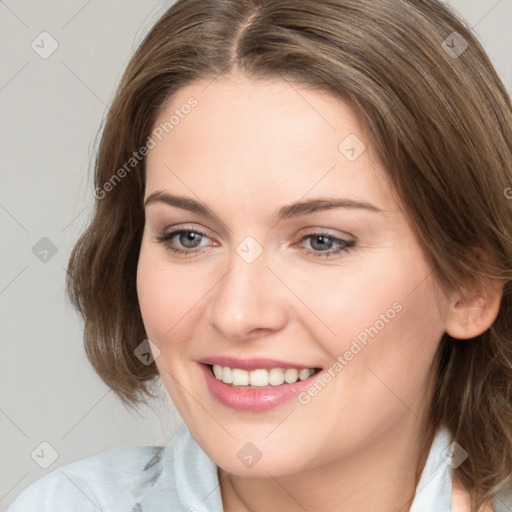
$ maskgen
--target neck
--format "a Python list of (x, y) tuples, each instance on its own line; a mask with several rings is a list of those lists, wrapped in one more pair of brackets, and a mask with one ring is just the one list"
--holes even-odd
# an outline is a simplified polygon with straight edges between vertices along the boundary
[(413, 416), (409, 415), (406, 424), (401, 423), (382, 435), (367, 446), (363, 452), (346, 459), (340, 460), (302, 472), (276, 477), (272, 476), (261, 478), (240, 477), (226, 472), (219, 468), (219, 479), (224, 508), (225, 512), (291, 512), (307, 510), (309, 512), (332, 510), (347, 512), (370, 510), (377, 512), (408, 512), (414, 499), (416, 487), (427, 458), (434, 433), (425, 429), (423, 425)]

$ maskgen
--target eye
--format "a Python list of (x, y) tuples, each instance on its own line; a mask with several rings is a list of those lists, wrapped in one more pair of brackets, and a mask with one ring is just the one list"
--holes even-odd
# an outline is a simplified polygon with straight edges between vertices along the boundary
[[(166, 233), (161, 234), (156, 237), (156, 241), (165, 245), (166, 248), (172, 253), (189, 254), (193, 254), (199, 251), (200, 243), (206, 238), (208, 238), (207, 235), (196, 230), (188, 229), (181, 229)], [(175, 244), (176, 242), (181, 245), (177, 247)], [(176, 241), (172, 242), (174, 238)]]
[[(201, 251), (201, 247), (209, 244), (201, 244), (201, 242), (210, 238), (205, 233), (192, 229), (180, 229), (166, 233), (162, 233), (156, 237), (156, 241), (163, 244), (171, 253), (175, 254), (192, 255)], [(305, 248), (305, 252), (315, 257), (328, 258), (344, 252), (349, 252), (355, 245), (355, 241), (335, 237), (331, 234), (323, 232), (311, 233), (301, 237), (299, 242), (309, 241), (310, 249)]]
[[(355, 240), (348, 240), (336, 237), (326, 232), (322, 232), (318, 233), (311, 233), (304, 236), (299, 240), (302, 241), (309, 240), (309, 243), (312, 248), (305, 251), (315, 257), (321, 257), (326, 258), (331, 257), (343, 252), (349, 252), (355, 245)], [(336, 244), (338, 247), (333, 248)]]

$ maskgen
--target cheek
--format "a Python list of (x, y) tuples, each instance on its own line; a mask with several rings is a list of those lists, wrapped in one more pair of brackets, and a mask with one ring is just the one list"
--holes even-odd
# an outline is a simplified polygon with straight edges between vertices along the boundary
[[(371, 265), (365, 267), (364, 272), (356, 272), (353, 267), (336, 280), (325, 279), (322, 293), (309, 294), (313, 302), (307, 302), (312, 310), (321, 314), (322, 324), (309, 313), (308, 328), (330, 360), (328, 369), (333, 377), (321, 392), (303, 396), (307, 417), (325, 417), (327, 424), (333, 424), (332, 439), (349, 439), (356, 445), (375, 436), (377, 432), (392, 425), (400, 417), (415, 417), (425, 405), (429, 381), (433, 374), (432, 362), (443, 331), (443, 322), (437, 307), (432, 279), (425, 277), (430, 271), (420, 258), (393, 256), (387, 261), (383, 258)], [(343, 423), (349, 410), (351, 424)], [(327, 403), (339, 405), (326, 409)]]
[(137, 273), (137, 292), (141, 313), (148, 337), (156, 342), (161, 349), (161, 341), (164, 337), (166, 332), (171, 329), (176, 315), (180, 313), (179, 308), (182, 301), (177, 300), (177, 287), (164, 263), (156, 257), (155, 248), (149, 247), (143, 242), (139, 258)]
[[(438, 308), (432, 276), (424, 261), (418, 256), (417, 260), (397, 257), (394, 265), (387, 264), (385, 273), (379, 273), (379, 277), (370, 275), (354, 287), (356, 300), (345, 302), (346, 318), (338, 321), (338, 332), (342, 334), (343, 341), (336, 354), (343, 354), (346, 366), (343, 371), (347, 389), (357, 389), (358, 400), (371, 406), (367, 409), (379, 416), (391, 418), (393, 414), (416, 412), (423, 406), (429, 380), (433, 375), (432, 363), (444, 329), (443, 320)], [(365, 420), (363, 411), (360, 420)]]
[(149, 245), (142, 244), (137, 271), (137, 291), (140, 309), (147, 336), (159, 349), (161, 356), (156, 358), (155, 362), (163, 382), (175, 406), (183, 418), (189, 418), (189, 405), (181, 392), (181, 388), (173, 376), (177, 374), (179, 382), (184, 382), (189, 389), (191, 384), (187, 384), (188, 374), (181, 374), (181, 365), (172, 363), (181, 361), (186, 355), (187, 344), (184, 332), (194, 312), (191, 306), (197, 301), (194, 283), (187, 280), (183, 272), (178, 272), (162, 258), (161, 252)]
[(201, 301), (205, 296), (211, 286), (205, 279), (205, 275), (194, 269), (194, 265), (179, 265), (173, 264), (166, 260), (161, 250), (143, 242), (139, 258), (137, 273), (137, 291), (140, 308), (143, 320), (148, 337), (156, 342), (162, 351), (166, 350), (172, 340), (173, 349), (180, 345), (180, 340), (187, 337), (182, 334), (198, 320), (197, 316), (201, 311)]
[(383, 368), (386, 376), (395, 378), (407, 372), (425, 372), (434, 354), (444, 330), (443, 318), (438, 309), (433, 281), (430, 270), (421, 255), (413, 246), (403, 251), (391, 251), (386, 256), (381, 253), (371, 261), (367, 259), (359, 266), (356, 261), (349, 267), (323, 270), (324, 276), (319, 274), (297, 282), (296, 292), (299, 297), (304, 297), (309, 309), (302, 314), (302, 325), (306, 324), (327, 355), (334, 361), (340, 356), (346, 355), (345, 360), (353, 367), (350, 373), (367, 372), (369, 368)]

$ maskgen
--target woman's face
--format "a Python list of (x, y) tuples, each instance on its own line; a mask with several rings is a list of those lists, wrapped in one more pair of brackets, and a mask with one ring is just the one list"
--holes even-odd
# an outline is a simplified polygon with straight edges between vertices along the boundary
[[(197, 442), (219, 466), (234, 474), (260, 476), (289, 474), (327, 464), (363, 451), (396, 433), (419, 430), (421, 409), (426, 406), (433, 379), (433, 358), (445, 325), (446, 298), (439, 293), (439, 304), (431, 271), (404, 214), (394, 200), (386, 176), (355, 114), (347, 104), (325, 93), (315, 92), (283, 80), (256, 81), (241, 77), (223, 77), (210, 82), (197, 82), (181, 89), (159, 117), (147, 161), (146, 218), (137, 276), (138, 297), (148, 338), (158, 347), (157, 367), (170, 396)], [(165, 242), (157, 238), (172, 234)]]

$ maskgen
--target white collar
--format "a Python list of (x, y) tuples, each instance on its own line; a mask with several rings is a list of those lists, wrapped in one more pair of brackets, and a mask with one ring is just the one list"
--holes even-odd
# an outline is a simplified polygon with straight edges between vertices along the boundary
[[(433, 440), (429, 454), (419, 481), (416, 488), (415, 497), (409, 512), (427, 512), (431, 511), (440, 512), (451, 512), (452, 479), (452, 466), (457, 462), (451, 455), (456, 445), (451, 442), (452, 437), (450, 432), (447, 427), (441, 426), (438, 430)], [(454, 454), (457, 455), (457, 449)]]

